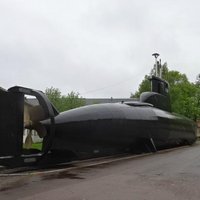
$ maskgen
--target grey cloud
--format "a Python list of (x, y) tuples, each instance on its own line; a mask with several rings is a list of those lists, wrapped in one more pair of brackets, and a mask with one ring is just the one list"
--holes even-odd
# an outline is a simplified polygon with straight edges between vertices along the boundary
[[(200, 41), (199, 37), (200, 29), (198, 25), (200, 20), (199, 11), (199, 2), (195, 0), (185, 1), (175, 0), (163, 1), (157, 0), (153, 1), (141, 0), (143, 1), (129, 0), (121, 1), (117, 0), (71, 1), (40, 0), (28, 1), (1, 0), (0, 5), (0, 67), (1, 71), (0, 86), (7, 88), (13, 85), (22, 85), (42, 90), (48, 87), (52, 86), (60, 88), (64, 94), (73, 90), (78, 92), (88, 97), (129, 97), (130, 93), (135, 91), (145, 74), (148, 74), (153, 64), (153, 59), (150, 55), (155, 51), (160, 52), (163, 61), (167, 61), (170, 69), (174, 69), (187, 74), (190, 80), (194, 81), (196, 76), (199, 72), (199, 68), (200, 62), (198, 58), (199, 47)], [(94, 91), (91, 93), (86, 93), (89, 91)]]

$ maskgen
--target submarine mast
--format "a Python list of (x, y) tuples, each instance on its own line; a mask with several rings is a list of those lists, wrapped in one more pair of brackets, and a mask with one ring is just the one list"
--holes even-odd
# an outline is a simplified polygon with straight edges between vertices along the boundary
[(161, 63), (161, 58), (158, 62), (158, 59), (157, 59), (159, 55), (158, 53), (154, 53), (151, 55), (155, 57), (154, 72), (156, 73), (152, 75), (149, 79), (151, 82), (151, 91), (149, 92), (145, 92), (140, 95), (140, 101), (143, 102), (152, 104), (155, 107), (166, 111), (171, 112), (171, 107), (169, 93), (169, 85), (167, 81), (162, 78), (162, 71), (163, 71)]
[(158, 53), (154, 53), (151, 55), (155, 57), (155, 66), (154, 64), (155, 68), (155, 76), (161, 79), (162, 79), (162, 73), (163, 69), (161, 63), (161, 58), (158, 62), (158, 59), (156, 58), (158, 58), (160, 54)]

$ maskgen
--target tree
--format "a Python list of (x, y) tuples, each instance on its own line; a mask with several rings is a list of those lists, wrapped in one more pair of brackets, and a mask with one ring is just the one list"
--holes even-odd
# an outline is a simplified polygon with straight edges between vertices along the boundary
[[(150, 76), (155, 75), (155, 66), (154, 66), (150, 73), (150, 75), (145, 75), (144, 79), (142, 81), (139, 86), (138, 90), (133, 94), (132, 92), (131, 97), (132, 98), (139, 98), (139, 97), (142, 92), (151, 91), (151, 86), (150, 79), (149, 81)], [(162, 75), (163, 73), (163, 78), (167, 80), (168, 72), (169, 71), (167, 65), (167, 63), (164, 63), (162, 66), (163, 71)]]
[(79, 93), (71, 92), (66, 96), (61, 94), (60, 90), (57, 88), (56, 88), (50, 87), (52, 88), (47, 88), (45, 91), (45, 93), (51, 102), (57, 109), (57, 110), (61, 112), (64, 111), (78, 107), (83, 106), (85, 105), (85, 101), (80, 96), (79, 98)]
[(85, 105), (85, 101), (84, 99), (79, 97), (79, 93), (76, 93), (72, 91), (73, 92), (68, 93), (68, 95), (66, 96), (62, 96), (62, 100), (64, 108), (64, 110), (67, 110), (83, 106)]
[(56, 107), (58, 111), (62, 111), (63, 109), (61, 97), (62, 97), (60, 90), (57, 88), (49, 87), (51, 88), (46, 88), (45, 93), (49, 99), (52, 104)]
[(200, 86), (200, 74), (198, 74), (196, 80), (196, 84)]
[(149, 80), (149, 76), (147, 75), (145, 75), (144, 79), (142, 81), (139, 86), (138, 91), (137, 91), (133, 94), (131, 94), (131, 98), (139, 98), (141, 93), (146, 91), (150, 91), (151, 89), (151, 85)]

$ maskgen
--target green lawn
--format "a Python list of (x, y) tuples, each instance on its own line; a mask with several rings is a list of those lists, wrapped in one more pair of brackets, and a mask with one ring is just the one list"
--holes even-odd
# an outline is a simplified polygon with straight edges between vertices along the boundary
[[(41, 151), (42, 149), (42, 143), (33, 143), (31, 147), (31, 149), (37, 149)], [(23, 148), (26, 149), (24, 145), (23, 144)]]
[(33, 150), (34, 149), (42, 150), (42, 143), (33, 143), (32, 146)]

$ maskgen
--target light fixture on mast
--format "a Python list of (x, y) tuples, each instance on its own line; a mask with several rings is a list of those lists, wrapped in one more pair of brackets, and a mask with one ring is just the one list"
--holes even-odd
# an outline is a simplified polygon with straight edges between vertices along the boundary
[(156, 77), (159, 77), (158, 72), (158, 67), (159, 67), (157, 59), (160, 54), (156, 53), (154, 53), (151, 55), (155, 57), (155, 65), (156, 73)]

